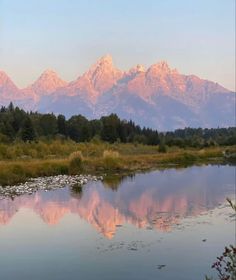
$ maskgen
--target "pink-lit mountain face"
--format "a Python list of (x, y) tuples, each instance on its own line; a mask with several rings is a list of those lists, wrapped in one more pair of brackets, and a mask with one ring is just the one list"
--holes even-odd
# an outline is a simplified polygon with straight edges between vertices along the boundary
[(98, 60), (88, 71), (74, 81), (68, 83), (64, 81), (52, 70), (48, 70), (43, 73), (36, 82), (25, 89), (18, 89), (10, 79), (4, 72), (0, 72), (0, 105), (6, 105), (11, 101), (24, 108), (46, 112), (62, 113), (68, 117), (72, 115), (81, 114), (89, 118), (96, 118), (113, 113), (117, 113), (121, 118), (130, 119), (141, 125), (164, 130), (179, 128), (188, 126), (195, 127), (234, 126), (234, 110), (235, 94), (216, 83), (198, 78), (197, 76), (180, 74), (176, 69), (171, 69), (166, 62), (162, 62), (152, 65), (146, 70), (142, 65), (138, 65), (125, 72), (118, 69), (114, 66), (111, 55), (107, 55)]
[(4, 71), (0, 71), (0, 97), (1, 103), (10, 102), (8, 101), (15, 100), (13, 101), (21, 99), (24, 97), (22, 93), (12, 81), (7, 75)]
[(47, 95), (55, 91), (60, 88), (65, 87), (67, 84), (67, 82), (63, 81), (57, 74), (57, 73), (52, 70), (47, 70), (42, 73), (42, 74), (32, 85), (28, 87), (28, 89), (33, 91), (36, 94), (40, 96), (45, 95)]

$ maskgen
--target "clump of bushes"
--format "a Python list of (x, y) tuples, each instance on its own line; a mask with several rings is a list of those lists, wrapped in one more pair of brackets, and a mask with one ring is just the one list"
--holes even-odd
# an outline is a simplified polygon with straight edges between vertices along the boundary
[(118, 151), (108, 150), (104, 150), (103, 154), (103, 158), (104, 164), (105, 169), (110, 170), (119, 169), (120, 165), (120, 155)]
[(76, 174), (82, 171), (83, 169), (83, 163), (84, 159), (81, 151), (76, 151), (72, 153), (71, 153), (69, 157), (69, 173), (72, 174)]
[(166, 153), (167, 151), (167, 150), (166, 146), (164, 142), (162, 142), (159, 144), (158, 151), (158, 152), (162, 153)]

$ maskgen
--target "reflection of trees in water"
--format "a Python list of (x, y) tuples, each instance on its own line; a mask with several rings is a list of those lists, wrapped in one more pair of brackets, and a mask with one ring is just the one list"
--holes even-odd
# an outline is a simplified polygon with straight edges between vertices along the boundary
[(109, 175), (104, 177), (104, 182), (103, 180), (104, 187), (111, 189), (115, 191), (118, 190), (119, 187), (124, 180), (129, 179), (134, 179), (135, 175), (136, 174), (116, 174), (114, 175)]
[(70, 191), (71, 197), (78, 199), (81, 199), (83, 194), (83, 187), (79, 184), (77, 184), (73, 186), (70, 188)]

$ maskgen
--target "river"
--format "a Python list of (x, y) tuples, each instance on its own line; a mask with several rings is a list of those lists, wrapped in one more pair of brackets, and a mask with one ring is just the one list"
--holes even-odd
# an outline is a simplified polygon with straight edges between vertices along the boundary
[(0, 198), (0, 280), (67, 280), (78, 279), (91, 280), (95, 279), (110, 280), (147, 280), (151, 279), (174, 280), (204, 280), (204, 274), (214, 275), (211, 265), (217, 256), (221, 254), (225, 245), (235, 243), (235, 234), (233, 213), (226, 201), (226, 197), (234, 198), (235, 184), (235, 166), (213, 166), (209, 165), (177, 169), (169, 169), (139, 173), (129, 177), (108, 179), (103, 182), (89, 182), (81, 188), (71, 188), (67, 187), (50, 191), (39, 191), (30, 195), (24, 195), (13, 198)]

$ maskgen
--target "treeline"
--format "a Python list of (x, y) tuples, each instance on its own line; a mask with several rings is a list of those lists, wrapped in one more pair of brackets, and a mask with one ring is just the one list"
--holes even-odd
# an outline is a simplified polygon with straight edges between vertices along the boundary
[(179, 129), (172, 132), (163, 133), (147, 128), (142, 128), (131, 121), (121, 120), (114, 113), (108, 116), (102, 117), (98, 120), (89, 120), (81, 115), (72, 116), (68, 121), (63, 115), (45, 114), (41, 114), (37, 112), (26, 112), (10, 103), (9, 107), (1, 107), (0, 112), (0, 142), (10, 143), (17, 140), (21, 140), (25, 142), (36, 141), (43, 138), (50, 139), (60, 138), (65, 139), (69, 138), (77, 142), (87, 142), (93, 139), (98, 139), (112, 143), (119, 141), (123, 143), (140, 143), (150, 145), (162, 145), (185, 147), (202, 147), (218, 145), (232, 145), (236, 144), (236, 127), (227, 128), (205, 129), (199, 128), (195, 129), (191, 128)]

